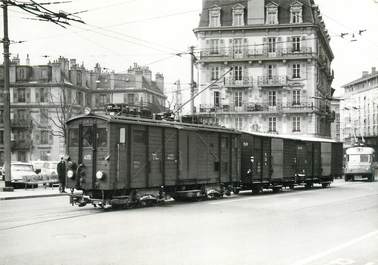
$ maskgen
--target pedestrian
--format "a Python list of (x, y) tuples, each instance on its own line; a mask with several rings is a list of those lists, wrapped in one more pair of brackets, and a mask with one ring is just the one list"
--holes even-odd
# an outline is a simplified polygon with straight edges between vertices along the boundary
[(66, 166), (65, 164), (64, 157), (62, 156), (60, 161), (57, 166), (57, 170), (59, 181), (59, 190), (61, 193), (65, 193), (66, 171)]

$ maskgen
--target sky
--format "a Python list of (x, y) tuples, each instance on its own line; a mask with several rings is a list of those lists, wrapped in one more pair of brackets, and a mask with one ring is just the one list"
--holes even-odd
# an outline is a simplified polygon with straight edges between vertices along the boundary
[[(198, 45), (192, 30), (198, 26), (201, 10), (202, 0), (74, 0), (70, 3), (51, 5), (47, 7), (55, 11), (63, 10), (69, 13), (87, 11), (77, 15), (87, 24), (73, 23), (65, 29), (48, 22), (30, 20), (31, 16), (22, 10), (13, 7), (9, 8), (9, 36), (12, 41), (25, 41), (18, 44), (12, 44), (10, 50), (12, 56), (19, 54), (21, 63), (25, 63), (26, 54), (29, 54), (32, 65), (44, 64), (61, 56), (68, 58), (75, 58), (79, 64), (83, 63), (87, 69), (92, 69), (97, 62), (104, 68), (118, 72), (126, 72), (129, 66), (136, 62), (141, 65), (148, 65), (153, 73), (159, 72), (164, 74), (168, 91), (173, 88), (175, 80), (181, 80), (184, 100), (189, 97), (190, 63), (190, 56), (184, 54), (179, 57), (175, 54), (188, 52), (188, 47)], [(378, 66), (378, 0), (314, 0), (319, 6), (331, 37), (331, 46), (335, 55), (335, 59), (332, 64), (335, 74), (334, 86), (337, 96), (343, 95), (341, 86), (360, 77), (363, 71), (371, 71), (371, 67)], [(343, 38), (339, 37), (341, 33), (350, 33)], [(357, 41), (351, 41), (353, 33)], [(358, 30), (367, 30), (360, 35)], [(173, 95), (168, 93), (168, 99)]]

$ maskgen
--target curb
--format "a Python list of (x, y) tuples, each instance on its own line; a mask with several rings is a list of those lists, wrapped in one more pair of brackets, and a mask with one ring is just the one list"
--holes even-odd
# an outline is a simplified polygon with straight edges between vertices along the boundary
[(11, 200), (24, 199), (41, 198), (58, 197), (64, 196), (68, 196), (70, 194), (43, 194), (39, 195), (23, 195), (12, 197), (13, 196), (7, 197), (0, 197), (0, 200)]

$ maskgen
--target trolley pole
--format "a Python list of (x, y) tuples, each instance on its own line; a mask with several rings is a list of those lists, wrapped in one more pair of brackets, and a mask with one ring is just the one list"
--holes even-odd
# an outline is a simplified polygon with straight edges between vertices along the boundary
[(195, 84), (194, 79), (194, 67), (195, 61), (194, 50), (194, 46), (192, 46), (191, 45), (189, 54), (191, 55), (191, 81), (190, 85), (191, 89), (191, 96), (192, 100), (191, 102), (191, 106), (190, 110), (192, 115), (194, 115), (195, 114), (194, 101)]
[(4, 105), (3, 103), (4, 109), (3, 113), (4, 131), (4, 156), (5, 164), (4, 162), (5, 168), (5, 186), (10, 188), (11, 184), (11, 137), (10, 114), (10, 92), (9, 69), (9, 47), (10, 43), (8, 33), (8, 19), (7, 0), (2, 0), (3, 8), (3, 21), (4, 27), (3, 48), (4, 54), (3, 52), (4, 58), (4, 85), (2, 93), (3, 93)]

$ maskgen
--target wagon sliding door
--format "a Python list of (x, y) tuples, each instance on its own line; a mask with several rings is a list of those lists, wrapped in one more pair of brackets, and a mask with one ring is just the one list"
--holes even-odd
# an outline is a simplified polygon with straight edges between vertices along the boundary
[(149, 150), (149, 168), (148, 179), (147, 183), (148, 187), (159, 187), (164, 185), (163, 180), (163, 176), (162, 172), (164, 159), (163, 158), (163, 146), (162, 141), (163, 129), (156, 127), (149, 127), (149, 134), (148, 138), (149, 144), (148, 146)]

